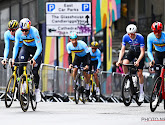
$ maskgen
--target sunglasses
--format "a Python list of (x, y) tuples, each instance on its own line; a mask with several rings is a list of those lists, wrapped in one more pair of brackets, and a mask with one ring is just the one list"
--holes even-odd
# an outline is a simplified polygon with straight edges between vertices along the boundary
[(135, 33), (130, 33), (127, 35), (135, 35)]
[(9, 31), (14, 32), (17, 30), (15, 29), (9, 29)]
[(98, 48), (93, 48), (91, 49), (96, 50)]
[(158, 31), (153, 31), (155, 35), (156, 32), (157, 33), (161, 33), (162, 30), (156, 30)]
[(24, 29), (20, 31), (25, 32), (26, 32), (30, 30)]

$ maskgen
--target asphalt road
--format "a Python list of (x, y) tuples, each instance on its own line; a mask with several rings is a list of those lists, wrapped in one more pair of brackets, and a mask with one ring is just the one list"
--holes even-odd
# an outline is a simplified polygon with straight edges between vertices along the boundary
[(93, 103), (87, 102), (89, 103), (83, 104), (81, 103), (77, 105), (73, 102), (67, 102), (63, 103), (59, 102), (41, 102), (39, 103), (36, 111), (32, 111), (31, 106), (30, 106), (28, 111), (24, 113), (20, 107), (20, 106), (18, 101), (13, 103), (13, 105), (9, 108), (5, 108), (4, 102), (0, 100), (0, 125), (165, 125), (165, 112), (163, 108), (163, 103), (157, 108), (155, 112), (151, 112), (149, 107), (149, 103), (144, 103), (139, 107), (135, 104), (137, 103), (132, 103), (129, 107), (125, 107), (122, 103)]

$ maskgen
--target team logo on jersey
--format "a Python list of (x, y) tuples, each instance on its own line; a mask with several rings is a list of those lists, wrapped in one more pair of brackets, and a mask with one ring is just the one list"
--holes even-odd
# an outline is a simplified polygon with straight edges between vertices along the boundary
[(157, 41), (157, 39), (153, 40), (156, 41)]
[(39, 40), (39, 36), (35, 36), (38, 38)]

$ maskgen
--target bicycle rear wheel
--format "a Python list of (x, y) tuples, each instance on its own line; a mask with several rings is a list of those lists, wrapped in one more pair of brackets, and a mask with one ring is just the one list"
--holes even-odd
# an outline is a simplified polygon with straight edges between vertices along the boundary
[(28, 82), (29, 86), (30, 98), (31, 104), (33, 111), (35, 111), (37, 107), (36, 97), (35, 92), (35, 85), (32, 77), (31, 79), (29, 74), (28, 76), (28, 80), (29, 78)]
[(158, 77), (155, 82), (154, 85), (151, 96), (150, 103), (150, 109), (153, 113), (154, 112), (159, 104), (161, 97), (161, 81), (162, 81), (161, 77)]
[(28, 110), (30, 98), (29, 88), (28, 84), (23, 83), (27, 81), (27, 80), (25, 75), (23, 75), (25, 74), (21, 75), (19, 83), (19, 90), (18, 88), (19, 92), (20, 104), (23, 111), (26, 112)]
[(5, 98), (5, 104), (6, 108), (9, 108), (12, 104), (14, 99), (15, 89), (16, 79), (14, 75), (12, 75), (9, 80), (6, 87)]
[(132, 91), (133, 87), (132, 78), (128, 75), (126, 75), (123, 81), (122, 88), (122, 94), (123, 102), (125, 106), (129, 106), (131, 104), (133, 96)]
[(86, 96), (84, 87), (82, 85), (81, 87), (82, 99), (82, 101), (85, 105), (86, 100)]

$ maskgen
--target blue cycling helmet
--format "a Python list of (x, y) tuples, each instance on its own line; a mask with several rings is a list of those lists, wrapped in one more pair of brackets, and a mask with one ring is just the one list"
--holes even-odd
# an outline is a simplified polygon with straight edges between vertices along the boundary
[(72, 39), (76, 39), (77, 37), (77, 33), (75, 32), (71, 32), (69, 36), (71, 40)]

